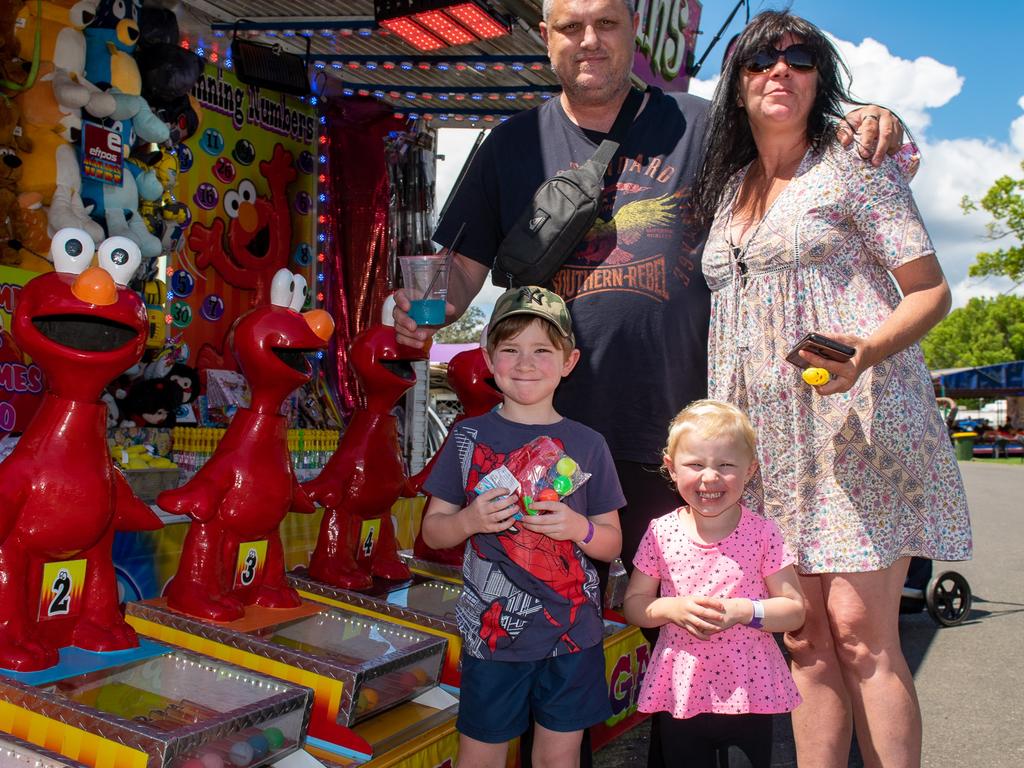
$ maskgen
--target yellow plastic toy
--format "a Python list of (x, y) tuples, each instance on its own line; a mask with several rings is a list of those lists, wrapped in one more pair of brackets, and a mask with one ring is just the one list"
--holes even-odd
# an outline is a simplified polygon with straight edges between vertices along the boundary
[(823, 385), (829, 382), (830, 378), (829, 372), (825, 369), (817, 367), (808, 367), (802, 371), (802, 377), (805, 382), (812, 386), (818, 386)]

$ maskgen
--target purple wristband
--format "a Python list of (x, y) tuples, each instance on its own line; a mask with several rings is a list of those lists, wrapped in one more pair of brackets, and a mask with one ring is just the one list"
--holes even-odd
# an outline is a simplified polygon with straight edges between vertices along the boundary
[(586, 535), (579, 543), (582, 545), (588, 544), (593, 538), (595, 531), (595, 527), (592, 521), (588, 519), (588, 531)]

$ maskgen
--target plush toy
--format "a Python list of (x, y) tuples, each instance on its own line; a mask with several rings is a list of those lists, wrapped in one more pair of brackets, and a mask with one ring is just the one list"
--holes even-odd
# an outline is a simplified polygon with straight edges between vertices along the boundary
[[(182, 228), (175, 223), (176, 213), (185, 205), (175, 200), (174, 191), (177, 183), (179, 168), (178, 156), (175, 150), (165, 145), (148, 144), (136, 146), (128, 160), (137, 181), (140, 193), (139, 212), (149, 231), (162, 242), (163, 252), (174, 252), (182, 233)], [(153, 275), (145, 274), (144, 279), (150, 279)], [(147, 184), (143, 189), (142, 180)]]
[[(143, 185), (147, 198), (159, 197), (163, 191), (154, 171), (145, 171), (125, 161), (120, 185), (104, 183), (96, 179), (87, 177), (83, 178), (81, 195), (85, 206), (90, 207), (93, 219), (103, 225), (108, 235), (128, 237), (139, 245), (143, 258), (142, 270), (149, 271), (149, 261), (154, 260), (162, 254), (162, 242), (150, 232), (138, 209), (141, 197), (139, 183)], [(105, 119), (103, 125), (113, 130), (120, 130), (122, 153), (127, 153), (134, 141), (133, 125), (130, 120), (113, 121)]]
[(12, 147), (0, 145), (0, 245), (0, 263), (12, 265), (17, 258), (17, 249), (11, 247), (11, 240), (14, 239), (13, 224), (18, 212), (18, 197), (17, 186), (23, 171), (22, 167), (23, 163)]
[(9, 99), (0, 98), (0, 146), (10, 147), (19, 153), (31, 152), (32, 148), (32, 143), (24, 129), (22, 122), (22, 110), (17, 102)]
[(120, 405), (122, 424), (129, 422), (141, 427), (171, 427), (175, 425), (175, 414), (182, 401), (182, 390), (176, 383), (166, 379), (141, 379), (134, 384)]
[[(84, 33), (86, 45), (85, 68), (87, 76), (114, 97), (116, 109), (108, 116), (119, 121), (133, 121), (135, 133), (143, 140), (159, 143), (169, 141), (170, 134), (168, 126), (154, 114), (142, 94), (141, 76), (133, 55), (140, 36), (137, 20), (138, 10), (141, 5), (137, 0), (100, 0), (95, 9), (95, 15)], [(94, 113), (87, 106), (86, 111), (96, 117), (104, 117)]]
[(76, 152), (67, 140), (53, 131), (29, 125), (25, 128), (33, 144), (33, 152), (21, 155), (24, 165), (19, 190), (23, 192), (38, 193), (43, 203), (49, 205), (48, 218), (48, 228), (51, 234), (61, 228), (76, 227), (84, 230), (95, 240), (103, 240), (103, 229), (91, 219), (81, 197), (82, 182)]
[(175, 13), (170, 9), (143, 7), (139, 16), (140, 40), (135, 55), (142, 82), (142, 94), (152, 109), (171, 129), (171, 142), (177, 145), (194, 134), (199, 124), (199, 109), (190, 92), (203, 71), (204, 63), (200, 56), (179, 46), (179, 30)]
[(33, 152), (21, 154), (28, 170), (23, 176), (20, 188), (23, 193), (39, 195), (44, 204), (51, 205), (56, 195), (52, 221), (48, 219), (48, 234), (64, 227), (77, 227), (86, 230), (95, 240), (102, 239), (103, 230), (91, 220), (80, 199), (81, 180), (74, 149), (81, 139), (81, 110), (77, 107), (62, 105), (56, 97), (54, 87), (54, 66), (52, 62), (41, 62), (36, 80), (31, 87), (18, 93), (14, 100), (23, 114), (25, 136), (33, 145)]
[[(27, 60), (38, 54), (39, 61), (52, 63), (52, 86), (58, 102), (69, 109), (87, 108), (90, 114), (100, 117), (111, 116), (116, 106), (114, 99), (85, 78), (86, 46), (82, 30), (92, 21), (91, 2), (57, 2), (32, 0), (23, 4), (16, 19), (16, 35), (19, 41), (22, 57)], [(37, 52), (35, 38), (37, 28), (41, 30), (41, 42)]]
[(18, 208), (10, 222), (10, 238), (3, 247), (0, 256), (0, 262), (23, 269), (39, 273), (52, 271), (52, 262), (48, 259), (50, 239), (46, 212), (43, 208), (40, 195), (33, 193), (21, 193), (18, 197)]

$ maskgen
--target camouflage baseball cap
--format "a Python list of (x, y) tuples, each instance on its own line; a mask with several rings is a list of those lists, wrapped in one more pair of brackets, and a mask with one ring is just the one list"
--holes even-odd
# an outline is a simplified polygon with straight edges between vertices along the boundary
[(508, 317), (516, 315), (533, 315), (549, 321), (556, 327), (561, 335), (569, 340), (570, 344), (575, 345), (571, 318), (565, 301), (554, 292), (538, 286), (523, 286), (516, 288), (511, 288), (499, 297), (495, 304), (489, 323), (492, 328)]

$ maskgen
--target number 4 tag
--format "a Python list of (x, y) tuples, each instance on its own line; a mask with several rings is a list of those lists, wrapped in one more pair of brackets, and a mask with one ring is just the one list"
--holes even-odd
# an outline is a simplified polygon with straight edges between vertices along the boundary
[(380, 534), (381, 520), (377, 519), (364, 520), (362, 523), (359, 540), (359, 552), (358, 554), (361, 559), (366, 559), (371, 557)]

